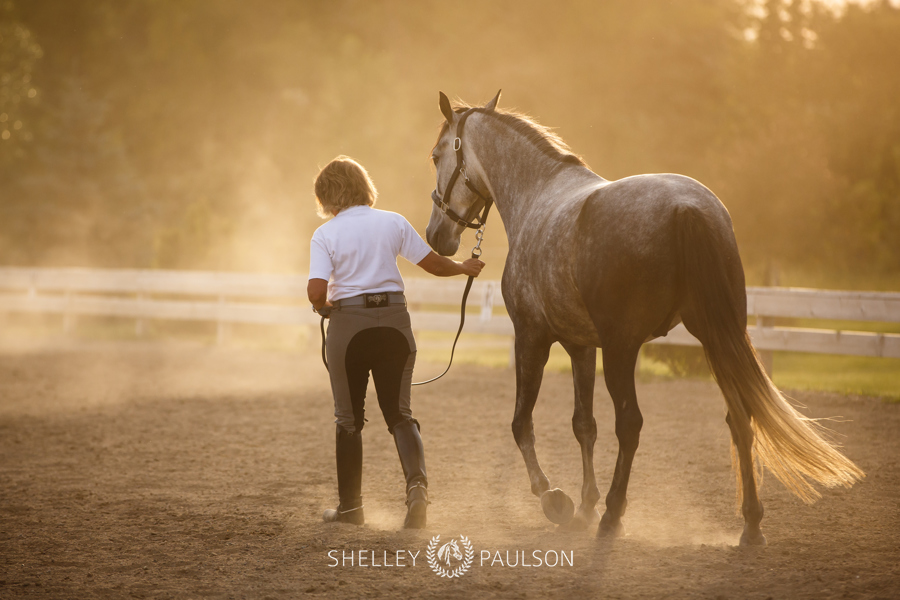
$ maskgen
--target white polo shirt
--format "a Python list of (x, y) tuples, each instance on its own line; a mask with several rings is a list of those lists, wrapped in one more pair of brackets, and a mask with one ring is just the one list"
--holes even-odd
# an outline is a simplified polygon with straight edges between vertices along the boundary
[(331, 280), (328, 286), (328, 299), (333, 301), (368, 293), (406, 291), (397, 264), (398, 254), (416, 265), (428, 255), (431, 249), (402, 215), (361, 205), (343, 209), (334, 217), (316, 230), (311, 241), (309, 279)]

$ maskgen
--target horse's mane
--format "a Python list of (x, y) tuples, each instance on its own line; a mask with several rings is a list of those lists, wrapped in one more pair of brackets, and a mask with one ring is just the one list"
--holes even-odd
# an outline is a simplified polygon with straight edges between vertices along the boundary
[[(581, 157), (573, 153), (567, 144), (555, 133), (549, 128), (538, 123), (528, 115), (514, 111), (498, 109), (486, 110), (482, 107), (474, 107), (464, 103), (456, 102), (453, 108), (456, 113), (461, 113), (473, 108), (478, 112), (496, 118), (523, 136), (545, 155), (558, 161), (588, 167)], [(439, 138), (445, 134), (449, 126), (445, 120), (439, 134)]]

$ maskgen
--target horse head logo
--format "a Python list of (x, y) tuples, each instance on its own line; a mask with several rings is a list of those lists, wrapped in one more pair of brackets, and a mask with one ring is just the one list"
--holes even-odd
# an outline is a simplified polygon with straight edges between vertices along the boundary
[(451, 558), (457, 561), (462, 561), (464, 557), (460, 550), (456, 539), (452, 539), (451, 541), (444, 544), (440, 547), (437, 554), (438, 560), (449, 568), (451, 567)]
[(442, 577), (451, 578), (459, 577), (469, 569), (474, 559), (474, 551), (471, 541), (465, 536), (460, 536), (459, 541), (455, 538), (441, 545), (439, 535), (433, 537), (428, 545), (426, 556), (429, 564), (434, 572)]

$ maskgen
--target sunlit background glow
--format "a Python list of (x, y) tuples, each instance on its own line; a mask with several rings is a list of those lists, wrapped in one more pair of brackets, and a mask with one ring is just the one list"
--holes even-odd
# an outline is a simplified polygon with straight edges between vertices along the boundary
[[(200, 2), (0, 0), (0, 262), (9, 265), (80, 266), (304, 272), (309, 236), (321, 222), (315, 214), (311, 182), (319, 167), (339, 153), (351, 155), (368, 167), (381, 193), (378, 207), (403, 213), (422, 233), (428, 218), (434, 176), (427, 157), (441, 121), (437, 91), (472, 102), (484, 102), (502, 87), (501, 107), (514, 107), (553, 127), (597, 173), (609, 179), (645, 172), (681, 172), (700, 180), (717, 193), (731, 212), (751, 283), (760, 281), (769, 264), (778, 263), (789, 285), (890, 288), (900, 272), (900, 91), (900, 1), (783, 0), (577, 1), (560, 3), (530, 0), (487, 2), (298, 2), (291, 0)], [(493, 221), (487, 232), (488, 276), (498, 277), (506, 254), (501, 222)]]

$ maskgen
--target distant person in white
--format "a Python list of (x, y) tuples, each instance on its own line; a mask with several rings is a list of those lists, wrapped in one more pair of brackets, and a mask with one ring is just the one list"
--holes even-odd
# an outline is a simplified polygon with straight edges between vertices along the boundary
[(406, 480), (407, 491), (405, 528), (425, 528), (428, 499), (424, 452), (418, 424), (411, 412), (410, 395), (416, 348), (404, 294), (405, 288), (397, 264), (398, 254), (436, 276), (479, 275), (485, 263), (473, 258), (460, 263), (434, 253), (401, 214), (373, 209), (378, 194), (365, 168), (346, 156), (339, 156), (324, 167), (316, 178), (315, 191), (319, 216), (332, 219), (317, 229), (311, 241), (308, 295), (314, 309), (330, 319), (325, 346), (335, 407), (337, 476), (340, 502), (336, 510), (325, 510), (324, 521), (364, 524), (361, 490), (362, 470), (362, 446), (361, 431), (365, 423), (364, 412), (366, 390), (370, 371), (375, 384), (378, 402), (389, 431), (393, 434)]

